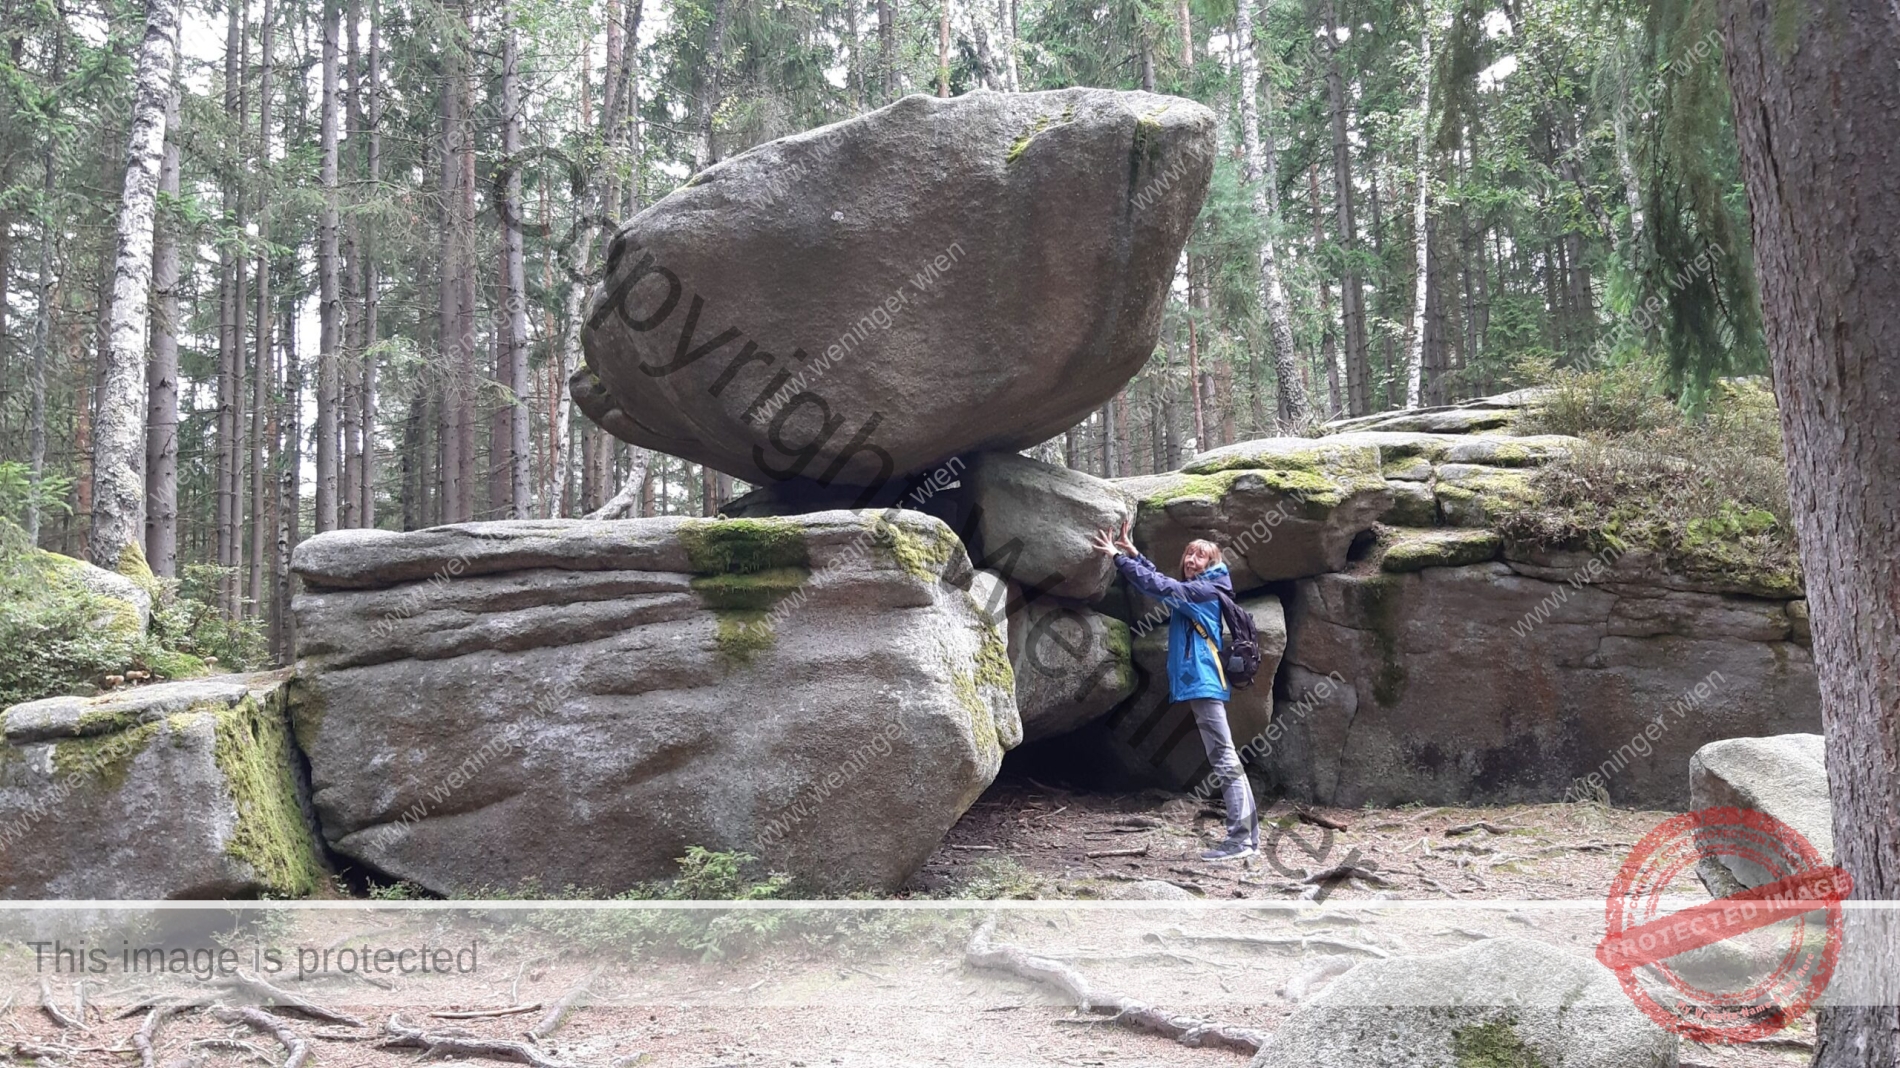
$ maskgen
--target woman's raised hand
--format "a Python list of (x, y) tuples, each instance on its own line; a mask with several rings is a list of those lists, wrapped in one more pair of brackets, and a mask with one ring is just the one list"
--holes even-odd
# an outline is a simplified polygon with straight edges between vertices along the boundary
[(1133, 520), (1132, 516), (1125, 520), (1121, 531), (1114, 546), (1122, 553), (1131, 556), (1139, 556), (1138, 551), (1132, 540), (1132, 528)]
[(1116, 555), (1119, 550), (1108, 529), (1095, 532), (1091, 539), (1091, 543), (1097, 551), (1110, 556)]

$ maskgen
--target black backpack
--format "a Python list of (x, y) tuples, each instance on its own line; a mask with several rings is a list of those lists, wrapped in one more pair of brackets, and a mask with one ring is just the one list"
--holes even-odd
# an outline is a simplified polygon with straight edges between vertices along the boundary
[[(1232, 689), (1243, 689), (1249, 687), (1255, 682), (1261, 662), (1256, 626), (1250, 614), (1239, 606), (1227, 593), (1216, 590), (1220, 605), (1225, 641), (1221, 643), (1221, 659), (1225, 680)], [(1212, 641), (1196, 621), (1194, 626), (1204, 639)]]

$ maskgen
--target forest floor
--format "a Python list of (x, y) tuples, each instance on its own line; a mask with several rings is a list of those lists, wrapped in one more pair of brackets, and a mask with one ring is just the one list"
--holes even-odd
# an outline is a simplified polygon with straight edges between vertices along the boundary
[[(1191, 1048), (1072, 1010), (1040, 984), (972, 966), (966, 957), (980, 916), (995, 910), (994, 941), (1065, 964), (1093, 988), (1230, 1026), (1269, 1032), (1352, 960), (1448, 951), (1497, 934), (1539, 939), (1589, 954), (1603, 931), (1603, 897), (1627, 849), (1669, 814), (1577, 805), (1336, 810), (1270, 805), (1264, 827), (1282, 826), (1275, 857), (1206, 864), (1196, 854), (1220, 830), (1217, 814), (1175, 794), (1081, 794), (1006, 775), (969, 811), (898, 900), (813, 908), (767, 902), (641, 913), (515, 902), (464, 910), (439, 903), (376, 904), (235, 921), (228, 909), (160, 916), (176, 943), (192, 922), (201, 941), (237, 951), (267, 943), (311, 953), (350, 947), (481, 946), (478, 968), (380, 979), (341, 969), (257, 969), (280, 988), (360, 1019), (360, 1025), (284, 1017), (320, 1068), (396, 1068), (417, 1062), (420, 1050), (381, 1044), (390, 1017), (433, 1032), (461, 1029), (464, 1042), (524, 1042), (548, 1062), (591, 1068), (887, 1068), (891, 1066), (1244, 1066), (1247, 1054), (1227, 1048)], [(154, 985), (149, 976), (90, 979), (84, 1032), (59, 1025), (42, 1006), (42, 979), (56, 1006), (72, 1005), (74, 976), (54, 974), (15, 942), (0, 954), (0, 1058), (24, 1064), (139, 1065), (132, 1037), (145, 1017), (133, 1010)], [(283, 1064), (287, 1054), (273, 1037), (198, 1010), (171, 1018), (157, 1035), (151, 1066)], [(1681, 1046), (1686, 1068), (1780, 1068), (1806, 1062), (1813, 1021), (1809, 1016), (1757, 1047)], [(576, 1008), (535, 1041), (526, 1035), (566, 1001)], [(150, 917), (128, 925), (133, 945), (161, 938)], [(195, 998), (232, 1000), (236, 991), (186, 981)], [(498, 1046), (471, 1059), (443, 1049), (461, 1064), (503, 1063)], [(1333, 883), (1304, 881), (1343, 864), (1359, 872)], [(1126, 900), (1185, 892), (1193, 901)]]

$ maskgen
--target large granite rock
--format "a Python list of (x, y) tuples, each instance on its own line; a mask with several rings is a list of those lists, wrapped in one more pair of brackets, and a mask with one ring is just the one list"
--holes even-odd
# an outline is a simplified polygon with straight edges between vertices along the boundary
[(1172, 569), (1188, 542), (1203, 538), (1221, 545), (1237, 592), (1253, 589), (1270, 582), (1327, 573), (1344, 567), (1355, 538), (1369, 529), (1391, 505), (1392, 495), (1383, 476), (1379, 449), (1373, 444), (1329, 439), (1275, 438), (1240, 443), (1201, 454), (1177, 472), (1115, 480), (1117, 487), (1138, 502), (1135, 542), (1159, 565)]
[(1513, 1066), (1556, 1068), (1676, 1068), (1679, 1039), (1645, 1017), (1624, 993), (1614, 974), (1591, 957), (1527, 938), (1499, 936), (1440, 955), (1375, 960), (1358, 964), (1282, 1022), (1251, 1062), (1251, 1068), (1482, 1068)]
[(942, 522), (913, 512), (830, 512), (783, 520), (669, 519), (474, 523), (415, 532), (338, 531), (305, 541), (293, 559), (307, 589), (294, 603), (302, 643), (293, 713), (325, 835), (337, 852), (440, 893), (571, 886), (608, 894), (670, 873), (689, 847), (750, 852), (814, 890), (892, 889), (914, 871), (997, 773), (1003, 752), (1021, 738), (1004, 638), (969, 593), (973, 575), (964, 551)]
[(975, 457), (965, 478), (966, 522), (975, 535), (980, 566), (996, 568), (1015, 583), (1044, 595), (1075, 600), (1095, 600), (1104, 594), (1117, 575), (1111, 557), (1095, 549), (1092, 539), (1096, 531), (1120, 530), (1134, 512), (1128, 500), (1113, 484), (1081, 472), (1010, 453), (985, 453)]
[(1136, 677), (1131, 658), (1131, 638), (1127, 623), (1085, 607), (1045, 598), (1022, 600), (1020, 596), (1009, 614), (1009, 647), (1025, 741), (1034, 741), (1067, 733), (1106, 715), (1136, 691)]
[(308, 896), (323, 887), (326, 877), (313, 827), (306, 818), (300, 768), (292, 748), (284, 698), (286, 672), (154, 684), (93, 698), (61, 697), (15, 705), (4, 713), (5, 741), (0, 744), (0, 895), (10, 898), (193, 899)]
[[(1681, 809), (1691, 799), (1680, 770), (1698, 748), (1715, 739), (1816, 729), (1819, 722), (1818, 690), (1797, 602), (1674, 587), (1634, 550), (1618, 559), (1547, 553), (1520, 555), (1477, 533), (1446, 540), (1409, 536), (1397, 542), (1415, 555), (1392, 569), (1328, 575), (1298, 582), (1288, 601), (1289, 642), (1277, 724), (1284, 735), (1265, 762), (1290, 795), (1339, 806), (1547, 801), (1604, 794), (1619, 804)], [(1463, 554), (1484, 558), (1501, 552), (1502, 560), (1412, 570), (1416, 563), (1452, 564)], [(1319, 678), (1337, 678), (1325, 696), (1311, 697)]]
[[(1134, 693), (1109, 715), (1093, 723), (1078, 738), (1104, 773), (1103, 783), (1122, 786), (1156, 786), (1173, 789), (1206, 787), (1211, 770), (1189, 705), (1171, 701), (1166, 672), (1168, 628), (1166, 607), (1143, 598), (1146, 609), (1133, 626)], [(1246, 755), (1264, 744), (1273, 714), (1274, 680), (1287, 644), (1287, 624), (1280, 599), (1270, 593), (1239, 597), (1238, 603), (1254, 618), (1262, 659), (1254, 685), (1233, 691), (1228, 704), (1229, 727), (1236, 746)]]
[[(1803, 836), (1826, 861), (1833, 862), (1832, 813), (1826, 769), (1824, 736), (1804, 733), (1765, 737), (1735, 737), (1712, 742), (1699, 748), (1689, 761), (1690, 808), (1695, 809), (1724, 806), (1756, 810), (1776, 818)], [(1784, 871), (1772, 873), (1743, 857), (1706, 849), (1702, 864), (1706, 883), (1725, 884), (1719, 873), (1708, 870), (1710, 864), (1719, 865), (1742, 887), (1759, 886), (1789, 873)]]
[(790, 477), (867, 487), (973, 450), (1026, 448), (1066, 430), (1116, 393), (1151, 357), (1179, 254), (1201, 204), (1215, 158), (1215, 116), (1191, 100), (1134, 92), (1069, 88), (1045, 93), (974, 93), (950, 99), (913, 95), (868, 115), (759, 146), (709, 168), (626, 224), (610, 248), (610, 268), (583, 335), (588, 359), (571, 384), (576, 401), (590, 418), (624, 440), (701, 462), (759, 484)]

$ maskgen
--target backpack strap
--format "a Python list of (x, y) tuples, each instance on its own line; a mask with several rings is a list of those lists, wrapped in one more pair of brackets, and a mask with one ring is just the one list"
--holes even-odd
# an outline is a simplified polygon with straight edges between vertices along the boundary
[(1189, 617), (1191, 626), (1199, 635), (1207, 646), (1214, 661), (1222, 688), (1231, 690), (1225, 675), (1223, 659), (1220, 653), (1218, 645), (1210, 636), (1198, 619), (1190, 613)]

